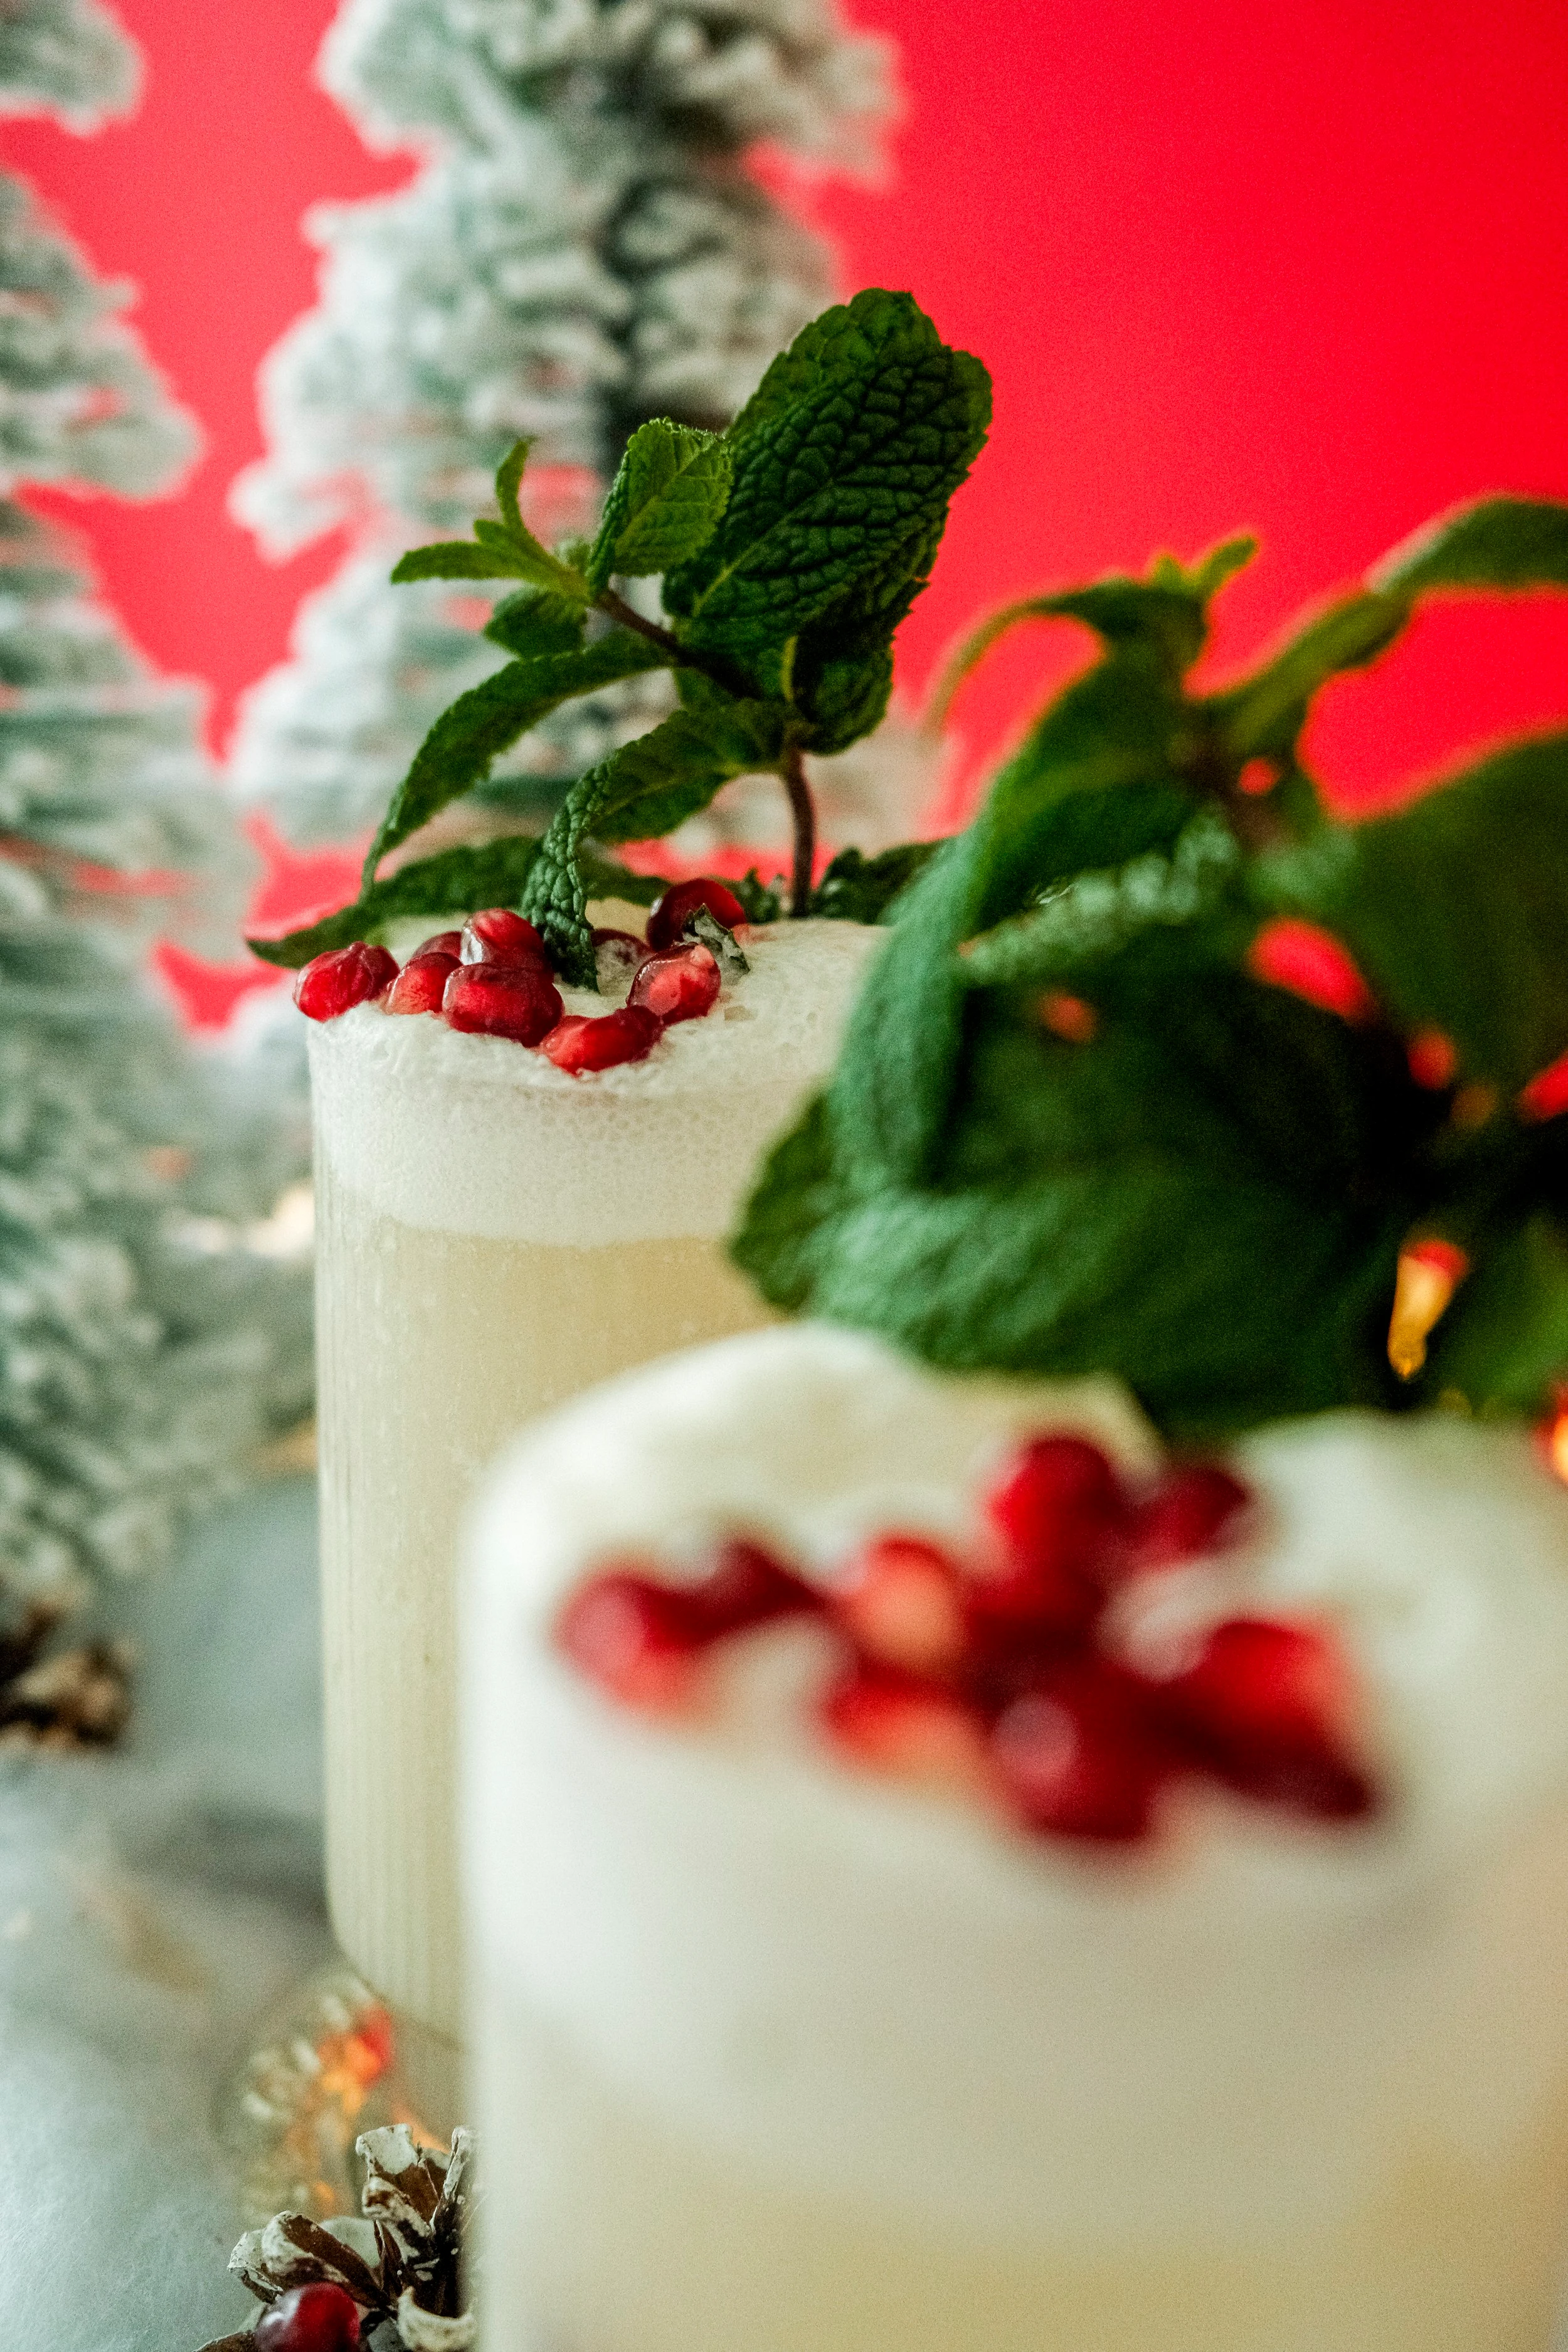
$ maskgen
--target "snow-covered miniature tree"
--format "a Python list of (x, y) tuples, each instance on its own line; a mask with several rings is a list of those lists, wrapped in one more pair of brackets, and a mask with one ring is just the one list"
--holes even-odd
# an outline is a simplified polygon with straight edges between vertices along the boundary
[[(162, 1554), (187, 1507), (223, 1480), (274, 1420), (302, 1409), (306, 1313), (301, 1283), (245, 1241), (286, 1175), (291, 1143), (233, 1066), (192, 1046), (145, 970), (153, 940), (232, 943), (249, 874), (247, 853), (201, 747), (199, 695), (153, 675), (93, 592), (89, 563), (72, 538), (29, 512), (16, 493), (35, 482), (143, 494), (166, 484), (195, 451), (196, 435), (120, 319), (129, 290), (101, 283), (17, 180), (0, 174), (0, 1585), (33, 1590), (94, 1570), (128, 1570)], [(89, 0), (24, 0), (0, 8), (0, 114), (48, 110), (77, 128), (131, 101), (136, 56), (112, 18)]]
[[(437, 583), (392, 588), (387, 572), (404, 547), (460, 530), (489, 500), (496, 466), (519, 436), (530, 436), (531, 522), (546, 537), (589, 524), (629, 431), (654, 414), (718, 427), (744, 402), (770, 359), (829, 298), (827, 256), (748, 174), (745, 151), (763, 140), (825, 165), (860, 162), (890, 96), (886, 45), (844, 32), (832, 0), (346, 0), (322, 49), (321, 76), (374, 146), (422, 148), (425, 166), (401, 194), (313, 213), (308, 227), (324, 254), (320, 301), (271, 353), (261, 381), (270, 453), (237, 485), (236, 509), (276, 554), (346, 527), (353, 543), (341, 573), (301, 609), (290, 659), (251, 692), (233, 757), (237, 789), (298, 843), (346, 839), (374, 824), (434, 718), (505, 657), (475, 633), (485, 608)], [(500, 761), (487, 794), (513, 821), (554, 803), (562, 783), (661, 711), (666, 687), (644, 681), (577, 705)]]

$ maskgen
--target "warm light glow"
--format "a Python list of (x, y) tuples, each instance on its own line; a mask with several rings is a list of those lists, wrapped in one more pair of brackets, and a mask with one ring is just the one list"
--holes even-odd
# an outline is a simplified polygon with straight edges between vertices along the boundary
[(1467, 1254), (1456, 1245), (1435, 1236), (1410, 1244), (1400, 1255), (1387, 1342), (1388, 1360), (1402, 1381), (1414, 1377), (1426, 1361), (1426, 1339), (1446, 1310), (1469, 1264)]
[(1555, 1475), (1568, 1485), (1568, 1407), (1561, 1407), (1549, 1425), (1546, 1434), (1546, 1449), (1549, 1464)]
[(1093, 1006), (1082, 999), (1067, 993), (1049, 992), (1040, 998), (1038, 1009), (1042, 1024), (1058, 1036), (1069, 1043), (1087, 1044), (1095, 1036), (1099, 1024), (1099, 1017)]

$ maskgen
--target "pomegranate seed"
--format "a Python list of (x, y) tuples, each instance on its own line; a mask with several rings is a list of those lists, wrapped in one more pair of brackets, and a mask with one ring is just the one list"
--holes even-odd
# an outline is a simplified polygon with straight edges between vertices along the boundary
[(700, 1654), (707, 1641), (687, 1594), (638, 1570), (610, 1570), (592, 1577), (569, 1597), (557, 1623), (557, 1639), (563, 1653), (607, 1693), (631, 1706), (656, 1712), (678, 1709), (688, 1702), (693, 1691)]
[(386, 1000), (386, 1011), (395, 1014), (437, 1013), (441, 1010), (447, 980), (459, 966), (456, 955), (445, 951), (422, 950), (403, 969), (392, 985)]
[(1128, 1530), (1130, 1565), (1138, 1569), (1156, 1569), (1205, 1555), (1234, 1531), (1233, 1523), (1250, 1500), (1249, 1491), (1229, 1473), (1215, 1465), (1186, 1464), (1169, 1470), (1153, 1491), (1133, 1508)]
[(278, 2299), (258, 2321), (253, 2335), (258, 2352), (349, 2352), (362, 2341), (359, 2310), (352, 2295), (338, 2284), (321, 2282), (293, 2288)]
[(652, 954), (642, 962), (632, 982), (628, 1003), (652, 1012), (667, 1025), (706, 1015), (719, 997), (722, 980), (717, 961), (709, 949), (700, 944)]
[(416, 957), (439, 953), (451, 955), (455, 960), (460, 960), (462, 934), (460, 929), (451, 929), (434, 934), (421, 942), (415, 951)]
[(1348, 1819), (1366, 1814), (1376, 1803), (1370, 1782), (1345, 1754), (1342, 1734), (1352, 1698), (1346, 1660), (1331, 1636), (1317, 1627), (1237, 1617), (1213, 1628), (1185, 1671), (1155, 1687), (1163, 1713), (1215, 1775), (1246, 1794), (1323, 1817)]
[(1036, 1832), (1090, 1842), (1132, 1842), (1151, 1834), (1156, 1801), (1177, 1759), (1162, 1739), (1137, 1684), (1101, 1660), (1086, 1660), (1059, 1670), (1048, 1685), (1015, 1699), (994, 1726), (990, 1754), (1002, 1788), (1023, 1821)]
[(710, 1641), (786, 1615), (818, 1612), (826, 1606), (817, 1589), (785, 1567), (762, 1547), (745, 1538), (731, 1538), (721, 1544), (709, 1574), (682, 1591), (705, 1640)]
[(595, 955), (597, 985), (602, 993), (608, 993), (623, 985), (628, 985), (637, 970), (650, 951), (645, 941), (626, 931), (609, 928), (595, 928), (591, 934)]
[(1268, 921), (1258, 933), (1245, 961), (1253, 978), (1281, 988), (1354, 1025), (1373, 1020), (1377, 1009), (1371, 990), (1342, 943), (1318, 925), (1293, 917), (1279, 917)]
[(653, 906), (647, 920), (647, 946), (658, 951), (672, 947), (682, 939), (688, 920), (700, 908), (706, 908), (720, 924), (732, 932), (744, 926), (747, 919), (743, 905), (731, 889), (714, 877), (698, 877), (670, 887)]
[(448, 1024), (458, 1031), (498, 1034), (528, 1045), (537, 1045), (563, 1017), (563, 1001), (542, 963), (511, 965), (487, 962), (460, 964), (447, 975), (442, 1009)]
[(560, 1068), (573, 1075), (594, 1071), (645, 1058), (661, 1035), (663, 1025), (657, 1016), (638, 1005), (628, 1005), (602, 1016), (563, 1016), (541, 1042), (541, 1050)]
[(397, 977), (397, 962), (384, 948), (356, 941), (342, 949), (316, 957), (300, 971), (294, 986), (293, 1002), (309, 1019), (322, 1022), (337, 1018), (354, 1006), (377, 997)]
[(460, 934), (459, 958), (466, 964), (489, 963), (513, 965), (537, 962), (548, 965), (548, 956), (541, 934), (532, 924), (510, 909), (499, 907), (470, 915)]
[(943, 1674), (956, 1667), (965, 1655), (968, 1630), (958, 1568), (938, 1547), (919, 1538), (891, 1535), (868, 1542), (852, 1562), (847, 1581), (833, 1597), (834, 1612), (858, 1646), (874, 1659), (920, 1674)]
[(1003, 1543), (1006, 1565), (1001, 1574), (976, 1579), (973, 1588), (973, 1606), (984, 1616), (1068, 1631), (1090, 1623), (1102, 1603), (1101, 1587), (1119, 1559), (1128, 1512), (1116, 1473), (1101, 1449), (1075, 1435), (1055, 1435), (1035, 1439), (1021, 1450), (985, 1497), (985, 1514)]
[(829, 1686), (819, 1702), (819, 1718), (832, 1743), (848, 1759), (879, 1771), (937, 1787), (973, 1791), (986, 1787), (989, 1779), (984, 1723), (976, 1711), (951, 1694), (887, 1668), (858, 1662)]

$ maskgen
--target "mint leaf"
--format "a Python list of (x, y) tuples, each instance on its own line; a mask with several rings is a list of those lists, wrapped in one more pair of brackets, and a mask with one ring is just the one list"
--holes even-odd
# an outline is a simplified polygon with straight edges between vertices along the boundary
[(849, 603), (869, 582), (904, 583), (918, 567), (983, 442), (990, 415), (989, 381), (978, 360), (948, 349), (910, 296), (872, 289), (818, 319), (773, 366), (730, 435), (734, 480), (722, 520), (699, 553), (666, 576), (665, 601), (690, 642), (742, 654), (778, 646)]
[(655, 838), (705, 807), (722, 784), (738, 775), (774, 767), (783, 750), (790, 713), (781, 705), (761, 702), (714, 703), (678, 709), (649, 734), (618, 750), (573, 785), (544, 837), (540, 860), (531, 874), (522, 910), (539, 927), (562, 972), (574, 985), (590, 988), (597, 984), (585, 911), (587, 893), (579, 860), (580, 845), (589, 836), (605, 842)]
[(727, 980), (742, 976), (752, 968), (731, 931), (720, 922), (708, 908), (699, 905), (684, 923), (682, 934), (707, 947), (719, 964), (722, 977)]
[(840, 852), (830, 861), (814, 892), (810, 911), (815, 916), (873, 925), (885, 921), (903, 890), (925, 868), (942, 844), (933, 841), (900, 845), (868, 858), (853, 846)]
[(1262, 861), (1258, 887), (1276, 905), (1322, 923), (1345, 942), (1377, 997), (1407, 1033), (1439, 1029), (1458, 1045), (1463, 1076), (1489, 1080), (1510, 1095), (1568, 1047), (1568, 732), (1522, 741), (1488, 758), (1393, 815), (1331, 830), (1317, 845)]
[(1373, 587), (1410, 596), (1436, 590), (1474, 588), (1521, 591), (1542, 587), (1568, 587), (1568, 505), (1499, 496), (1458, 509), (1424, 528), (1381, 562), (1370, 577)]
[(1411, 604), (1401, 595), (1367, 592), (1331, 605), (1293, 636), (1261, 667), (1205, 704), (1235, 761), (1262, 756), (1291, 763), (1312, 696), (1334, 675), (1369, 665), (1395, 640), (1408, 621)]
[(512, 835), (479, 846), (460, 845), (405, 866), (364, 890), (358, 900), (321, 921), (275, 940), (249, 939), (247, 945), (262, 961), (285, 969), (300, 969), (315, 956), (358, 940), (374, 940), (393, 920), (423, 915), (451, 916), (493, 906), (515, 906), (541, 846), (538, 838)]
[(1381, 1330), (1399, 1241), (1412, 1215), (1411, 1160), (1438, 1116), (1384, 1041), (1244, 977), (1200, 923), (1184, 940), (1154, 935), (1100, 973), (1100, 1034), (1089, 1045), (1067, 1045), (1040, 1026), (1027, 993), (977, 993), (967, 1016), (962, 1078), (926, 1181), (887, 1181), (846, 1142), (837, 1083), (775, 1150), (735, 1244), (735, 1256), (774, 1304), (874, 1328), (942, 1366), (1065, 1376), (1110, 1370), (1126, 1379), (1167, 1429), (1205, 1435), (1273, 1414), (1393, 1397)]
[(433, 543), (409, 551), (399, 559), (389, 576), (395, 584), (435, 579), (443, 580), (521, 578), (532, 576), (521, 555), (509, 547), (492, 548), (468, 541)]
[(529, 659), (574, 651), (584, 642), (586, 608), (572, 599), (528, 586), (509, 596), (498, 604), (481, 634), (518, 658)]
[(757, 868), (752, 866), (741, 880), (731, 881), (729, 886), (742, 906), (748, 921), (752, 923), (770, 923), (780, 919), (785, 914), (785, 898), (783, 887), (784, 877), (777, 877), (773, 885), (763, 884)]
[(511, 540), (520, 544), (529, 543), (539, 546), (522, 520), (520, 505), (521, 484), (532, 443), (526, 437), (518, 440), (498, 467), (495, 478), (496, 494), (502, 519), (501, 528)]
[(1027, 597), (993, 612), (963, 643), (944, 668), (931, 698), (926, 723), (934, 732), (941, 730), (960, 685), (997, 642), (1019, 625), (1036, 620), (1075, 619), (1096, 630), (1110, 646), (1141, 644), (1157, 654), (1175, 679), (1197, 658), (1208, 633), (1207, 605), (1215, 593), (1255, 555), (1258, 542), (1249, 534), (1237, 534), (1217, 545), (1188, 568), (1168, 554), (1155, 557), (1145, 580), (1114, 572), (1085, 586)]
[(572, 650), (514, 662), (458, 698), (434, 724), (395, 793), (365, 861), (364, 880), (370, 883), (382, 856), (483, 779), (497, 756), (564, 699), (667, 665), (670, 657), (658, 646), (626, 630), (615, 630), (595, 643)]
[(1568, 506), (1500, 497), (1462, 509), (1423, 530), (1372, 569), (1364, 590), (1332, 604), (1308, 622), (1260, 669), (1205, 703), (1235, 759), (1265, 756), (1292, 762), (1310, 698), (1333, 675), (1368, 665), (1391, 646), (1405, 625), (1420, 595), (1447, 588), (1523, 589), (1568, 585)]
[(435, 578), (519, 578), (580, 604), (588, 602), (588, 584), (574, 566), (553, 556), (526, 526), (520, 511), (518, 491), (531, 443), (519, 440), (498, 470), (495, 488), (503, 520), (481, 519), (473, 525), (474, 541), (447, 542), (410, 551), (401, 558), (390, 575), (395, 583)]
[(613, 575), (641, 576), (660, 573), (694, 556), (711, 535), (728, 499), (731, 466), (731, 448), (719, 436), (657, 418), (640, 426), (628, 443), (607, 499), (601, 526), (586, 565), (589, 585), (596, 593)]
[[(284, 969), (298, 970), (315, 956), (357, 940), (377, 940), (393, 921), (420, 916), (464, 916), (492, 906), (516, 907), (542, 845), (537, 836), (508, 835), (480, 845), (458, 845), (405, 866), (372, 886), (358, 900), (321, 921), (278, 939), (251, 939), (246, 943), (261, 961)], [(588, 899), (619, 898), (638, 905), (650, 905), (670, 887), (667, 877), (638, 874), (589, 849), (578, 857)]]

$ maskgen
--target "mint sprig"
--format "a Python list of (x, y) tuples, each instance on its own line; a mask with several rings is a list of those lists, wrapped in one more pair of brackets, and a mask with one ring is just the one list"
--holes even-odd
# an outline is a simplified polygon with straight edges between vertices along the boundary
[[(749, 404), (723, 436), (656, 418), (631, 436), (593, 543), (552, 551), (523, 523), (519, 497), (528, 444), (516, 446), (496, 477), (497, 515), (476, 521), (472, 540), (418, 549), (401, 559), (393, 578), (515, 581), (485, 632), (513, 658), (438, 719), (399, 786), (365, 859), (360, 899), (338, 919), (357, 938), (381, 905), (381, 861), (485, 778), (497, 756), (567, 700), (650, 670), (671, 672), (681, 706), (652, 733), (614, 753), (570, 788), (541, 845), (517, 868), (522, 908), (542, 927), (565, 977), (595, 985), (586, 910), (593, 843), (658, 838), (700, 810), (735, 775), (773, 772), (788, 795), (795, 833), (788, 911), (805, 915), (814, 907), (815, 817), (804, 755), (840, 751), (880, 722), (891, 686), (893, 634), (928, 579), (952, 497), (984, 443), (990, 413), (989, 379), (977, 359), (948, 348), (910, 295), (872, 289), (822, 315), (769, 370)], [(616, 579), (659, 578), (664, 619), (655, 620), (618, 593)], [(264, 948), (273, 961), (303, 961), (304, 933)], [(826, 912), (856, 898), (841, 877)], [(419, 911), (460, 912), (450, 898)], [(423, 886), (404, 884), (399, 911)]]
[[(1190, 688), (1212, 594), (1245, 551), (1235, 541), (1189, 570), (1162, 558), (1142, 582), (1121, 576), (1016, 606), (972, 639), (963, 664), (1019, 619), (1068, 616), (1096, 628), (1103, 653), (1047, 710), (967, 832), (942, 848), (910, 888), (856, 1010), (834, 1081), (772, 1154), (733, 1248), (773, 1304), (879, 1329), (941, 1365), (1063, 1375), (1118, 1371), (1173, 1433), (1210, 1433), (1346, 1402), (1391, 1405), (1456, 1391), (1479, 1409), (1523, 1407), (1568, 1360), (1568, 1119), (1540, 1121), (1521, 1089), (1568, 1044), (1568, 735), (1536, 738), (1491, 756), (1398, 814), (1352, 826), (1334, 820), (1301, 764), (1300, 732), (1316, 689), (1393, 641), (1425, 593), (1568, 584), (1568, 508), (1495, 499), (1448, 518), (1377, 567), (1363, 587), (1312, 615), (1246, 677), (1215, 695)], [(1342, 941), (1377, 997), (1378, 1017), (1352, 1023), (1255, 977), (1249, 960), (1263, 925), (1283, 913), (1310, 919)], [(1384, 1342), (1401, 1246), (1426, 1232), (1454, 1240), (1471, 1266), (1409, 1388), (1391, 1372)], [(1407, 1047), (1437, 1031), (1457, 1062), (1449, 1085), (1418, 1085)]]

